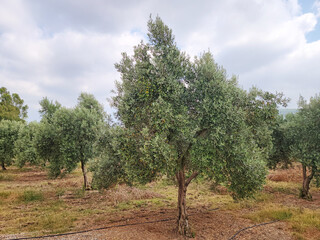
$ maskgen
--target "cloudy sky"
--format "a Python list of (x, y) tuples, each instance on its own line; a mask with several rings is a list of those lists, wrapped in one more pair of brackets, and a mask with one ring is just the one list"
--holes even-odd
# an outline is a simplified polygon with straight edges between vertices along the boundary
[(230, 76), (234, 74), (238, 76), (240, 86), (248, 90), (253, 85), (267, 91), (281, 92), (292, 99), (288, 108), (296, 108), (299, 95), (309, 98), (320, 91), (320, 0), (205, 0), (201, 1), (185, 0), (89, 0), (0, 0), (0, 87), (4, 86), (12, 93), (17, 92), (29, 107), (29, 121), (39, 120), (39, 101), (46, 96), (50, 99), (57, 100), (65, 106), (70, 107), (75, 106), (77, 97), (82, 91), (93, 93), (110, 114), (111, 110), (106, 99), (111, 96), (111, 91), (114, 87), (114, 81), (120, 78), (113, 65), (121, 59), (121, 52), (132, 52), (133, 47), (143, 38), (146, 42), (147, 22), (150, 15), (159, 15), (174, 32), (178, 46), (192, 56), (198, 55), (209, 48), (218, 63), (224, 66)]

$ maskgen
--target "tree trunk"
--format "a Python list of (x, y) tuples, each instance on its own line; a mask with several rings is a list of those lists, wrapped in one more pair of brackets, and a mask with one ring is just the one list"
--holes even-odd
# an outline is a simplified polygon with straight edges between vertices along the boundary
[(303, 182), (300, 197), (302, 198), (311, 200), (312, 198), (311, 194), (309, 192), (310, 187), (310, 183), (314, 175), (314, 172), (312, 168), (311, 173), (308, 177), (307, 174), (307, 169), (305, 165), (302, 165), (303, 175)]
[(4, 161), (1, 162), (2, 170), (6, 170), (6, 168), (4, 162)]
[(186, 236), (190, 234), (190, 231), (188, 223), (188, 218), (186, 208), (186, 195), (187, 187), (185, 183), (185, 175), (184, 170), (180, 170), (177, 174), (177, 178), (179, 187), (178, 190), (178, 218), (177, 222), (178, 226), (178, 230), (179, 234)]
[(81, 165), (84, 181), (84, 188), (85, 190), (89, 190), (90, 188), (89, 189), (89, 184), (88, 182), (86, 170), (85, 165), (83, 161), (81, 161)]

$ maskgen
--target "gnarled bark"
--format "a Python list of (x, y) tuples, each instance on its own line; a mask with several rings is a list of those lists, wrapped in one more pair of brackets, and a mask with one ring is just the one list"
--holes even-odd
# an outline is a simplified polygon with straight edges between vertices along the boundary
[(177, 223), (178, 233), (185, 236), (191, 236), (191, 233), (188, 221), (188, 217), (186, 209), (186, 196), (187, 188), (193, 178), (195, 178), (198, 174), (198, 172), (194, 172), (186, 181), (185, 178), (185, 174), (184, 170), (180, 170), (176, 175), (178, 183), (178, 216)]
[(187, 188), (185, 185), (185, 174), (183, 170), (180, 170), (177, 174), (177, 178), (179, 187), (178, 190), (178, 218), (177, 222), (178, 226), (178, 230), (179, 234), (186, 236), (189, 235), (190, 231), (188, 222), (188, 218), (186, 208), (186, 194)]
[(302, 165), (303, 175), (303, 182), (300, 197), (306, 199), (312, 199), (312, 197), (310, 193), (309, 192), (310, 187), (310, 183), (314, 175), (314, 173), (313, 169), (311, 169), (311, 173), (308, 177), (307, 174), (307, 169), (305, 165)]

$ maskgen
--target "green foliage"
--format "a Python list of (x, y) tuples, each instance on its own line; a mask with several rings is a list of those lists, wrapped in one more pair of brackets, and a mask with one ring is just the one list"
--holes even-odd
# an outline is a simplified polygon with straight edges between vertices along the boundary
[(290, 116), (289, 114), (285, 120), (282, 116), (278, 116), (276, 124), (273, 126), (272, 130), (272, 140), (273, 146), (272, 151), (268, 160), (268, 166), (270, 169), (274, 169), (279, 166), (283, 168), (287, 168), (292, 164), (293, 160), (291, 156), (291, 145), (293, 144), (293, 140), (290, 135), (288, 125), (288, 119), (290, 120)]
[(27, 112), (28, 106), (24, 104), (23, 106), (24, 102), (17, 93), (10, 94), (10, 93), (5, 87), (1, 87), (0, 90), (0, 121), (3, 120), (12, 120), (17, 121), (24, 120), (27, 116)]
[(15, 159), (16, 164), (21, 168), (22, 167), (27, 163), (29, 163), (32, 165), (39, 165), (43, 163), (40, 159), (37, 153), (35, 142), (36, 135), (38, 132), (39, 127), (39, 123), (35, 122), (29, 122), (31, 123), (27, 124), (20, 128), (19, 132), (18, 137), (14, 145)]
[(124, 134), (126, 138), (119, 138), (115, 140), (120, 148), (124, 169), (130, 181), (148, 182), (163, 174), (170, 176), (175, 176), (177, 172), (183, 170), (189, 177), (193, 172), (208, 176), (219, 182), (224, 182), (234, 194), (235, 197), (247, 197), (260, 188), (264, 180), (266, 172), (265, 161), (271, 150), (272, 146), (270, 124), (274, 122), (277, 115), (277, 104), (286, 104), (281, 94), (273, 94), (254, 89), (248, 93), (238, 87), (236, 77), (228, 78), (225, 70), (214, 61), (211, 53), (205, 53), (193, 61), (184, 53), (180, 51), (177, 47), (171, 30), (157, 17), (155, 21), (151, 19), (148, 23), (149, 33), (149, 43), (142, 42), (134, 48), (134, 56), (129, 56), (124, 52), (121, 62), (115, 65), (117, 69), (121, 74), (122, 82), (118, 82), (116, 95), (113, 99), (113, 104), (117, 109), (117, 116), (123, 125)]
[(46, 97), (40, 101), (40, 103), (41, 109), (39, 111), (40, 115), (41, 115), (43, 120), (46, 119), (50, 121), (51, 118), (52, 120), (53, 115), (57, 110), (61, 108), (61, 104), (60, 103), (56, 101), (54, 103), (51, 99), (51, 101)]
[(316, 96), (311, 98), (308, 105), (302, 97), (300, 100), (300, 108), (297, 114), (293, 116), (290, 123), (291, 131), (291, 135), (294, 140), (294, 143), (292, 147), (293, 156), (304, 165), (310, 167), (317, 173), (320, 168), (320, 135), (318, 134), (320, 130), (320, 98), (317, 94)]
[[(310, 98), (309, 104), (304, 98), (300, 97), (299, 105), (300, 109), (296, 114), (289, 117), (288, 124), (288, 130), (290, 137), (292, 140), (291, 151), (292, 155), (296, 160), (302, 164), (303, 168), (303, 187), (300, 193), (301, 197), (311, 199), (311, 195), (308, 193), (309, 187), (310, 182), (314, 179), (316, 180), (316, 185), (319, 186), (320, 180), (320, 135), (318, 134), (320, 130), (320, 96), (316, 95), (315, 97)], [(308, 168), (310, 174), (306, 173)]]
[(49, 123), (52, 119), (43, 118), (39, 124), (37, 133), (34, 140), (35, 147), (40, 159), (43, 159), (44, 163), (49, 162), (49, 175), (54, 178), (62, 174), (62, 170), (64, 169), (63, 173), (69, 172), (77, 166), (70, 166), (66, 164), (66, 160), (64, 157), (60, 148), (61, 140), (58, 133), (53, 125)]
[(43, 117), (40, 125), (38, 137), (36, 137), (37, 149), (40, 156), (48, 161), (51, 175), (54, 177), (67, 173), (75, 169), (80, 161), (83, 168), (83, 173), (85, 174), (84, 166), (88, 160), (94, 158), (97, 154), (95, 145), (99, 138), (104, 121), (107, 117), (103, 110), (103, 108), (93, 96), (93, 95), (82, 93), (78, 99), (78, 105), (74, 108), (64, 108), (58, 103), (54, 103), (45, 98), (41, 102)]
[(124, 158), (122, 158), (122, 153), (120, 149), (122, 149), (125, 147), (123, 143), (124, 140), (119, 140), (125, 138), (124, 132), (121, 127), (109, 127), (108, 125), (103, 128), (104, 129), (99, 140), (98, 151), (100, 153), (98, 158), (93, 159), (90, 163), (90, 171), (93, 171), (92, 187), (100, 189), (105, 187), (106, 189), (119, 182), (124, 182), (129, 183), (128, 177), (125, 171), (124, 167), (125, 165)]
[(0, 123), (0, 165), (1, 163), (3, 169), (5, 169), (5, 166), (11, 165), (14, 157), (14, 144), (15, 142), (18, 138), (19, 129), (24, 125), (22, 122), (17, 121), (5, 120), (1, 120)]

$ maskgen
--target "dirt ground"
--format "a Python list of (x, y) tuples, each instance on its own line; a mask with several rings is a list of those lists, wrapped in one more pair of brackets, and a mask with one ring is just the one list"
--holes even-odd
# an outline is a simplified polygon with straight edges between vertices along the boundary
[[(89, 215), (84, 219), (77, 221), (73, 229), (69, 232), (89, 230), (101, 228), (105, 229), (96, 230), (75, 234), (43, 238), (38, 239), (75, 239), (79, 240), (102, 239), (139, 239), (143, 240), (150, 239), (184, 239), (175, 232), (176, 220), (176, 208), (172, 206), (161, 206), (157, 208), (145, 206), (137, 208), (113, 211), (99, 212), (99, 222)], [(242, 208), (229, 210), (225, 208), (220, 208), (216, 209), (211, 206), (198, 204), (195, 208), (193, 204), (188, 210), (189, 218), (189, 223), (194, 234), (194, 239), (211, 239), (226, 240), (230, 239), (241, 229), (254, 225), (254, 222), (243, 216), (255, 210), (251, 208)], [(234, 239), (279, 240), (295, 239), (292, 234), (291, 226), (285, 221), (280, 221), (252, 228), (246, 230), (237, 235)], [(60, 179), (49, 181), (45, 172), (26, 171), (20, 174), (11, 184), (7, 189), (13, 189), (19, 185), (23, 188), (33, 183), (42, 186), (51, 187), (60, 187), (64, 185)], [(295, 194), (290, 194), (278, 192), (273, 192), (272, 187), (267, 186), (264, 191), (268, 194), (273, 194), (276, 203), (292, 206), (302, 206), (311, 209), (318, 209), (320, 206), (320, 192), (314, 192), (314, 201), (307, 201), (299, 199)], [(74, 199), (68, 195), (68, 190), (61, 199), (71, 206), (81, 206), (101, 206), (109, 204), (111, 200), (106, 196), (97, 192), (86, 197)], [(285, 170), (271, 172), (268, 178), (272, 181), (290, 181), (295, 182), (300, 180), (298, 176), (300, 171), (298, 166), (289, 171)], [(26, 232), (17, 234), (4, 234), (0, 235), (0, 239), (11, 239), (34, 236), (33, 232)], [(311, 230), (305, 233), (306, 237), (310, 236), (310, 239), (320, 239), (319, 231), (315, 231)], [(70, 181), (69, 186), (79, 186), (75, 183)], [(161, 194), (155, 192), (155, 196), (159, 197)], [(149, 192), (145, 192), (147, 199)], [(0, 214), (0, 224), (1, 222), (1, 212)]]
[[(108, 229), (96, 230), (83, 233), (64, 236), (41, 238), (50, 240), (59, 239), (81, 240), (96, 239), (110, 239), (114, 240), (123, 239), (135, 239), (139, 240), (154, 239), (160, 240), (169, 239), (183, 239), (174, 231), (176, 213), (174, 210), (162, 209), (156, 212), (143, 209), (140, 211), (133, 211), (125, 215), (118, 218), (114, 216), (106, 216), (106, 224), (90, 226), (87, 230), (99, 228), (108, 227)], [(212, 211), (189, 209), (189, 221), (195, 234), (194, 239), (215, 239), (228, 240), (241, 229), (254, 225), (250, 220), (237, 217), (234, 212), (222, 211), (218, 210)], [(286, 224), (282, 222), (277, 222), (267, 225), (261, 226), (246, 230), (237, 235), (234, 239), (279, 240), (286, 240), (293, 239), (288, 231)], [(2, 239), (12, 239), (18, 237), (22, 237), (25, 235), (6, 235)], [(153, 221), (166, 220), (161, 222), (155, 222)]]

